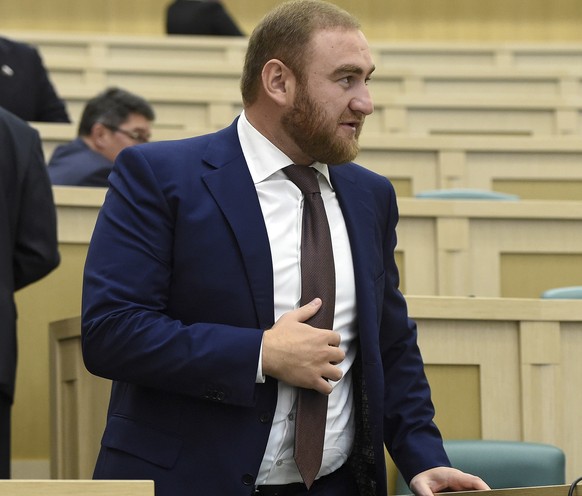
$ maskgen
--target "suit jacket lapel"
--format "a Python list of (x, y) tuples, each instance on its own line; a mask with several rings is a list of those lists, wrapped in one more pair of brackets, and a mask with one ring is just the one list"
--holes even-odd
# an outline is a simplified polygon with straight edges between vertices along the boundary
[(258, 325), (263, 328), (270, 327), (274, 322), (274, 307), (272, 261), (268, 236), (256, 190), (240, 147), (235, 123), (228, 128), (216, 134), (210, 144), (204, 160), (214, 169), (203, 175), (203, 180), (224, 215), (236, 238), (246, 269), (247, 278), (256, 304)]
[(378, 275), (377, 270), (373, 263), (374, 258), (370, 256), (370, 251), (375, 240), (374, 223), (377, 215), (370, 206), (371, 192), (363, 188), (362, 184), (358, 182), (352, 168), (340, 165), (330, 167), (330, 176), (345, 220), (351, 247), (356, 281), (356, 292), (358, 299), (358, 307), (362, 297), (368, 290), (366, 286), (368, 282), (373, 282)]
[(376, 214), (371, 207), (370, 197), (373, 195), (358, 182), (350, 166), (330, 166), (330, 176), (345, 220), (351, 247), (354, 268), (359, 327), (360, 331), (360, 342), (364, 347), (368, 336), (366, 331), (377, 324), (376, 319), (377, 311), (375, 293), (375, 282), (382, 268), (377, 265), (377, 257), (372, 256), (373, 245), (377, 237), (375, 230), (375, 224)]
[[(202, 158), (213, 168), (202, 177), (211, 194), (222, 211), (236, 238), (247, 270), (247, 278), (256, 303), (258, 323), (262, 327), (269, 327), (274, 323), (273, 306), (274, 308), (272, 261), (267, 231), (263, 219), (257, 194), (239, 143), (235, 121), (233, 125), (217, 133), (210, 143), (206, 155)], [(374, 226), (375, 212), (370, 208), (369, 197), (371, 193), (360, 186), (351, 168), (347, 166), (331, 166), (331, 180), (337, 194), (347, 227), (353, 258), (360, 329), (369, 328), (370, 321), (362, 322), (378, 314), (375, 306), (374, 287), (375, 278), (379, 275), (370, 255), (370, 242), (375, 239)]]
[(369, 199), (372, 193), (364, 188), (357, 180), (352, 168), (347, 166), (332, 166), (330, 170), (331, 181), (336, 193), (344, 218), (350, 241), (354, 269), (360, 346), (353, 369), (353, 378), (354, 400), (356, 407), (356, 435), (349, 463), (358, 485), (359, 494), (369, 496), (377, 494), (375, 457), (371, 431), (367, 387), (362, 362), (364, 355), (370, 356), (365, 351), (371, 349), (374, 336), (371, 331), (377, 328), (376, 314), (378, 310), (376, 306), (375, 283), (381, 268), (374, 264), (372, 252), (376, 236), (374, 231), (376, 214), (371, 208)]

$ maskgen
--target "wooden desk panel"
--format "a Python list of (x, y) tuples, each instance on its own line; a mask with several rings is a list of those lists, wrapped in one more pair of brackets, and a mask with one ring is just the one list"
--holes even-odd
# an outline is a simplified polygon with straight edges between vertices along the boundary
[[(543, 255), (544, 265), (537, 268), (539, 287), (523, 287), (520, 292), (511, 296), (536, 297), (540, 295), (540, 287), (568, 286), (582, 280), (582, 202), (522, 201), (425, 200), (401, 198), (399, 202), (400, 221), (397, 230), (399, 242), (396, 250), (404, 252), (405, 267), (401, 268), (408, 294), (452, 296), (502, 296), (502, 258), (504, 254)], [(554, 280), (552, 272), (553, 255), (566, 254), (577, 257), (578, 263), (573, 264), (565, 280)]]
[[(479, 389), (476, 404), (467, 405), (460, 411), (444, 410), (437, 420), (446, 436), (454, 438), (463, 424), (478, 422), (482, 438), (547, 442), (561, 447), (566, 453), (568, 480), (577, 476), (577, 468), (582, 462), (582, 435), (578, 428), (578, 413), (582, 406), (580, 396), (574, 392), (579, 390), (582, 365), (578, 358), (582, 350), (582, 307), (574, 301), (480, 298), (430, 297), (408, 296), (409, 313), (418, 323), (419, 343), (427, 368), (446, 370), (469, 366), (478, 367)], [(55, 405), (63, 404), (62, 397), (70, 394), (68, 383), (76, 380), (84, 387), (73, 389), (77, 420), (66, 424), (59, 420), (68, 413), (61, 408), (53, 409), (53, 426), (60, 456), (52, 459), (59, 471), (85, 473), (92, 468), (87, 458), (81, 459), (64, 441), (64, 434), (78, 440), (79, 429), (71, 429), (70, 425), (91, 427), (95, 431), (82, 434), (87, 451), (96, 453), (102, 428), (91, 420), (102, 417), (107, 407), (106, 390), (96, 385), (99, 380), (80, 367), (69, 367), (67, 377), (52, 374), (51, 393)], [(51, 324), (51, 348), (56, 370), (64, 370), (72, 357), (80, 360), (80, 326), (78, 317)], [(445, 383), (430, 379), (436, 405), (446, 404), (448, 396), (457, 392), (456, 384), (450, 383), (451, 376), (464, 381), (462, 373), (451, 375)]]
[(117, 481), (69, 480), (0, 480), (0, 495), (11, 496), (154, 496), (154, 481), (139, 481), (135, 480)]

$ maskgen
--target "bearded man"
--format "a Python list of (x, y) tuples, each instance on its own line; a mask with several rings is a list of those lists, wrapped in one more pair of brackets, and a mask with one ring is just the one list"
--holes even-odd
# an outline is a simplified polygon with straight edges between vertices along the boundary
[(437, 427), (413, 322), (409, 320), (405, 301), (399, 290), (395, 260), (397, 205), (391, 182), (353, 163), (365, 117), (374, 111), (368, 83), (375, 68), (368, 44), (353, 16), (329, 3), (313, 0), (283, 3), (266, 16), (251, 35), (241, 83), (244, 111), (231, 126), (214, 134), (178, 141), (140, 145), (122, 151), (117, 160), (89, 251), (84, 279), (83, 348), (86, 366), (92, 373), (115, 380), (108, 416), (95, 478), (154, 479), (158, 496), (317, 495), (343, 496), (387, 495), (384, 445), (417, 495), (428, 496), (445, 489), (488, 489), (481, 479), (451, 468)]

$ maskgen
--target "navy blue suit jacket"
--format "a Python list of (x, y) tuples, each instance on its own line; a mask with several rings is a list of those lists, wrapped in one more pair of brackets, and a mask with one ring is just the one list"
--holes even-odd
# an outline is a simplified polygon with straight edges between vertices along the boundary
[[(264, 452), (277, 399), (277, 382), (270, 377), (264, 385), (255, 383), (262, 332), (274, 323), (272, 262), (267, 233), (256, 192), (233, 125), (217, 133), (175, 142), (162, 142), (127, 148), (120, 154), (110, 177), (110, 185), (90, 246), (85, 273), (83, 303), (83, 349), (86, 366), (92, 373), (115, 380), (95, 478), (155, 478), (157, 495), (250, 495)], [(383, 444), (387, 445), (406, 479), (427, 468), (448, 464), (439, 433), (432, 421), (433, 409), (416, 340), (415, 324), (408, 319), (406, 304), (398, 289), (398, 275), (393, 253), (396, 243), (397, 205), (390, 181), (352, 163), (331, 167), (331, 177), (347, 226), (354, 261), (361, 367), (366, 386), (374, 464), (370, 476), (377, 481), (376, 495), (386, 495), (386, 477)]]
[(48, 172), (52, 185), (59, 185), (82, 186), (91, 187), (108, 187), (108, 177), (111, 171), (113, 164), (108, 158), (93, 150), (85, 143), (81, 137), (77, 137), (76, 139), (68, 143), (58, 146), (53, 153), (48, 164)]

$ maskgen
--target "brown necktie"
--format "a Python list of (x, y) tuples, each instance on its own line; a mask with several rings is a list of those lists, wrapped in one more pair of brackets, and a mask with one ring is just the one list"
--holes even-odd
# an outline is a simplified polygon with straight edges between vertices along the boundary
[[(304, 202), (301, 247), (301, 306), (318, 297), (322, 299), (322, 308), (306, 323), (315, 327), (332, 330), (335, 305), (335, 272), (330, 230), (318, 182), (316, 170), (306, 166), (292, 165), (283, 169), (287, 176), (304, 193)], [(309, 489), (321, 467), (327, 411), (327, 396), (314, 390), (300, 388), (299, 393), (296, 417), (294, 458), (300, 473), (307, 487)]]

